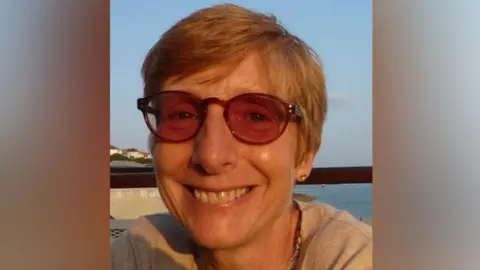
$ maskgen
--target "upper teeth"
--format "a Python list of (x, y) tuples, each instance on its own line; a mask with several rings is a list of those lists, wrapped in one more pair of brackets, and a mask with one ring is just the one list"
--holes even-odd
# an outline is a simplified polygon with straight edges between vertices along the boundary
[(248, 188), (241, 188), (235, 190), (216, 192), (211, 192), (203, 191), (198, 189), (194, 189), (194, 193), (195, 197), (204, 203), (215, 204), (225, 204), (230, 202), (244, 195), (248, 192)]

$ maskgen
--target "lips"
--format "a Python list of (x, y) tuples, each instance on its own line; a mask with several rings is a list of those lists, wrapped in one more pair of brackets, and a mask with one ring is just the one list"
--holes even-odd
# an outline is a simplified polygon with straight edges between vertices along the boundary
[(228, 204), (248, 194), (253, 188), (250, 186), (239, 188), (222, 190), (220, 191), (213, 191), (204, 189), (197, 187), (191, 187), (187, 186), (187, 189), (192, 193), (195, 198), (203, 203), (208, 204)]

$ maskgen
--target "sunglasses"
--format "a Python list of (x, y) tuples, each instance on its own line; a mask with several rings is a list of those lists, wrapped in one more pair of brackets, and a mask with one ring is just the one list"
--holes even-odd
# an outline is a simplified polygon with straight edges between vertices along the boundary
[(274, 141), (284, 133), (289, 122), (299, 122), (304, 118), (299, 105), (285, 102), (277, 97), (260, 93), (247, 93), (239, 95), (227, 100), (212, 98), (201, 99), (189, 93), (181, 91), (163, 91), (137, 100), (137, 107), (143, 114), (146, 123), (151, 132), (162, 141), (174, 143), (185, 142), (195, 137), (199, 131), (207, 116), (207, 109), (210, 104), (217, 104), (224, 108), (224, 118), (233, 136), (240, 141), (249, 144), (266, 144)]

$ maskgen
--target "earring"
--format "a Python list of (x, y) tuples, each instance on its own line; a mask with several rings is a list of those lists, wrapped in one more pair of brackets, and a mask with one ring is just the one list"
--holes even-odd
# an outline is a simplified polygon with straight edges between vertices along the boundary
[(302, 181), (306, 180), (307, 176), (306, 174), (302, 174), (300, 177), (301, 182)]

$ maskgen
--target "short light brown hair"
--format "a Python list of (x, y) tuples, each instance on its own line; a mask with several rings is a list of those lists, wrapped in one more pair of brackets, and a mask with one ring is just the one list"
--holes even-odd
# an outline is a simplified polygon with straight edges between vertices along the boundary
[(255, 53), (261, 55), (262, 63), (268, 75), (271, 87), (286, 92), (290, 101), (299, 104), (302, 108), (305, 116), (299, 128), (297, 155), (297, 164), (305, 158), (307, 153), (317, 151), (321, 142), (321, 137), (327, 109), (327, 100), (324, 75), (318, 55), (302, 40), (288, 32), (278, 21), (275, 17), (256, 12), (231, 4), (222, 4), (200, 10), (181, 20), (168, 30), (153, 47), (147, 55), (142, 68), (142, 74), (144, 82), (144, 95), (147, 96), (162, 90), (164, 83), (173, 79), (180, 80), (199, 73), (213, 67), (222, 66), (226, 67), (224, 74), (219, 74), (210, 81), (226, 76), (250, 54)]

